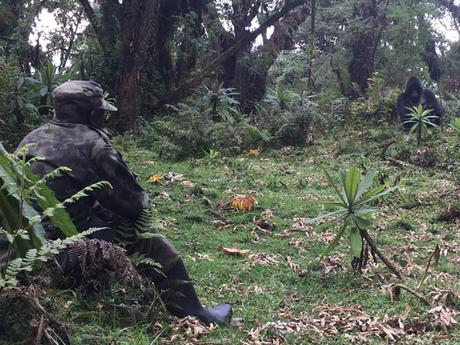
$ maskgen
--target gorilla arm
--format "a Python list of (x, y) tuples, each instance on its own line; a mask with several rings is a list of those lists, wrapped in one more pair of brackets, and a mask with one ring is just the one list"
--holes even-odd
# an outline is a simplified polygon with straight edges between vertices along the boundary
[(409, 130), (411, 128), (411, 124), (404, 123), (409, 117), (408, 115), (410, 111), (407, 107), (411, 108), (411, 103), (407, 102), (405, 98), (405, 94), (401, 93), (398, 97), (397, 102), (397, 109), (400, 119), (401, 123), (403, 123), (403, 126), (405, 130)]
[(423, 93), (425, 100), (424, 108), (427, 109), (432, 109), (432, 112), (428, 115), (432, 116), (436, 116), (436, 118), (431, 118), (431, 122), (439, 126), (441, 123), (444, 112), (443, 108), (440, 105), (438, 101), (432, 91), (428, 89), (424, 89)]

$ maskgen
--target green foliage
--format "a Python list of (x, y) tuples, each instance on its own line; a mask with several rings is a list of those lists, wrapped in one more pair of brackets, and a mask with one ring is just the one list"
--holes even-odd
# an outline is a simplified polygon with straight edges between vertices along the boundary
[(203, 86), (201, 92), (201, 97), (199, 100), (198, 107), (202, 109), (204, 108), (205, 113), (210, 114), (214, 121), (223, 121), (232, 124), (239, 118), (239, 109), (238, 111), (239, 102), (235, 99), (239, 94), (232, 88), (223, 88), (221, 83), (216, 89), (211, 89), (206, 86)]
[(399, 91), (393, 88), (384, 88), (385, 81), (382, 76), (382, 74), (378, 72), (374, 72), (373, 76), (369, 79), (368, 100), (367, 112), (374, 121), (383, 121), (381, 120), (391, 121), (395, 119), (396, 110), (395, 107), (396, 101)]
[(160, 159), (177, 160), (192, 156), (201, 156), (203, 151), (216, 150), (230, 154), (240, 152), (245, 149), (266, 144), (272, 138), (267, 130), (251, 125), (248, 120), (241, 115), (237, 108), (238, 103), (234, 98), (237, 94), (230, 89), (219, 88), (214, 91), (204, 86), (200, 93), (174, 106), (169, 105), (167, 109), (171, 111), (167, 116), (151, 121), (139, 120), (140, 135), (137, 142), (142, 146), (153, 150)]
[(301, 95), (289, 89), (282, 84), (278, 84), (275, 88), (270, 88), (267, 90), (267, 94), (264, 99), (264, 102), (272, 106), (281, 110), (286, 110), (293, 106), (294, 103), (301, 101)]
[[(0, 290), (7, 286), (16, 286), (18, 282), (16, 277), (19, 273), (24, 271), (31, 272), (33, 269), (35, 264), (42, 262), (46, 262), (53, 256), (59, 254), (60, 251), (79, 240), (87, 236), (92, 234), (99, 229), (92, 228), (63, 239), (58, 239), (44, 243), (40, 248), (33, 248), (28, 250), (23, 257), (20, 257), (13, 260), (6, 266), (4, 272), (0, 277)], [(3, 234), (9, 235), (5, 231)]]
[(23, 147), (17, 155), (8, 153), (0, 143), (0, 180), (2, 184), (0, 191), (0, 223), (1, 235), (6, 238), (9, 244), (4, 262), (0, 263), (4, 268), (4, 278), (9, 268), (9, 261), (14, 249), (17, 254), (22, 257), (33, 254), (32, 249), (40, 249), (45, 243), (45, 232), (41, 223), (46, 218), (60, 230), (64, 236), (75, 236), (78, 232), (70, 217), (65, 210), (65, 206), (75, 202), (87, 196), (94, 191), (111, 185), (107, 182), (103, 181), (94, 184), (83, 189), (74, 195), (61, 202), (57, 200), (53, 192), (45, 185), (51, 180), (70, 170), (66, 167), (61, 167), (40, 178), (31, 173), (30, 168), (33, 163), (43, 159), (38, 157), (27, 160), (28, 147)]
[(449, 126), (453, 129), (458, 136), (460, 136), (460, 118), (456, 118), (452, 120)]
[(214, 165), (217, 163), (219, 156), (219, 151), (215, 150), (211, 148), (209, 151), (204, 151), (205, 157), (206, 160), (208, 165)]
[(16, 64), (12, 62), (6, 62), (0, 59), (0, 121), (1, 127), (8, 125), (12, 120), (14, 107), (14, 103), (12, 102), (12, 98), (16, 93), (16, 83), (19, 73), (18, 68)]
[(39, 94), (41, 98), (40, 107), (46, 110), (46, 112), (50, 112), (53, 108), (53, 101), (51, 95), (53, 89), (61, 84), (67, 80), (72, 79), (72, 72), (64, 70), (58, 71), (58, 69), (51, 61), (41, 69), (37, 71), (37, 86)]
[(375, 172), (369, 172), (363, 178), (356, 167), (352, 167), (347, 171), (341, 173), (341, 182), (339, 186), (335, 185), (334, 181), (326, 170), (325, 175), (340, 201), (331, 203), (331, 205), (339, 208), (338, 210), (321, 215), (308, 221), (309, 224), (315, 223), (320, 220), (331, 217), (337, 217), (340, 228), (334, 239), (329, 245), (322, 256), (328, 255), (338, 244), (340, 240), (344, 235), (348, 235), (350, 245), (353, 256), (359, 258), (362, 250), (362, 238), (361, 231), (367, 229), (373, 225), (374, 221), (372, 217), (374, 209), (369, 206), (372, 202), (397, 189), (398, 187), (387, 188), (383, 185), (371, 188), (374, 181)]
[(288, 89), (280, 84), (275, 89), (269, 89), (267, 95), (256, 107), (255, 113), (251, 115), (254, 123), (256, 127), (266, 130), (275, 139), (278, 144), (283, 145), (304, 146), (311, 143), (313, 132), (324, 128), (324, 121), (318, 111), (318, 105), (308, 98)]
[(394, 88), (389, 88), (384, 86), (384, 80), (380, 72), (375, 72), (369, 80), (369, 84), (368, 95), (360, 97), (352, 102), (350, 107), (351, 115), (349, 118), (348, 125), (352, 125), (357, 122), (361, 122), (364, 120), (369, 120), (380, 124), (384, 122), (390, 122), (395, 121), (396, 109), (395, 107), (396, 101), (399, 91)]
[(434, 109), (424, 109), (420, 103), (418, 106), (410, 107), (405, 107), (409, 111), (408, 116), (408, 120), (404, 121), (404, 124), (411, 124), (410, 133), (416, 133), (417, 139), (417, 143), (419, 146), (422, 142), (423, 138), (427, 136), (429, 132), (429, 127), (437, 127), (437, 124), (432, 123), (431, 119), (436, 119), (436, 116), (431, 116), (430, 114)]

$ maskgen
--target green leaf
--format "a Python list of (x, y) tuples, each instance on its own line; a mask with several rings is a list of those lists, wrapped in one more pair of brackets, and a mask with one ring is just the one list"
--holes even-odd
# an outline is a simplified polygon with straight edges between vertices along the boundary
[(374, 180), (375, 172), (373, 171), (369, 171), (362, 180), (360, 184), (359, 185), (358, 190), (355, 198), (358, 202), (361, 197), (368, 189), (372, 184)]
[(49, 87), (45, 86), (41, 88), (39, 92), (41, 97), (46, 96), (48, 93), (48, 88)]
[(350, 232), (350, 238), (349, 236), (350, 241), (351, 249), (353, 256), (359, 258), (361, 254), (362, 248), (362, 238), (359, 230), (355, 228), (352, 228)]
[(337, 245), (340, 240), (343, 236), (347, 227), (347, 223), (348, 222), (344, 221), (342, 226), (336, 235), (336, 236), (332, 242), (330, 243), (321, 256), (322, 257), (327, 256)]
[(339, 211), (329, 212), (311, 219), (307, 220), (305, 224), (312, 224), (317, 222), (322, 219), (334, 216), (342, 215), (346, 213), (348, 211), (346, 210), (337, 210)]
[(53, 212), (50, 212), (49, 215), (51, 222), (67, 237), (76, 235), (78, 232), (69, 215), (64, 207), (59, 207), (60, 203), (55, 196), (54, 192), (49, 188), (48, 188), (44, 182), (46, 180), (41, 180), (36, 176), (29, 172), (27, 172), (27, 176), (34, 184), (35, 197), (40, 208), (44, 213), (48, 209), (53, 209)]
[(355, 225), (360, 229), (366, 229), (373, 225), (373, 219), (371, 218), (367, 218), (356, 216), (354, 217), (355, 223)]
[(347, 196), (348, 204), (353, 204), (354, 201), (357, 193), (361, 178), (361, 176), (356, 166), (353, 166), (346, 174), (346, 175), (344, 183), (344, 188)]
[(336, 193), (342, 201), (344, 203), (342, 204), (348, 205), (346, 198), (344, 194), (340, 192), (334, 183), (333, 179), (332, 178), (329, 174), (324, 168), (323, 170), (325, 175), (328, 181), (333, 188)]
[(398, 186), (393, 186), (395, 187), (391, 187), (383, 191), (372, 195), (366, 199), (362, 200), (360, 200), (359, 204), (355, 205), (357, 206), (360, 206), (365, 204), (376, 199), (386, 195), (398, 189), (400, 187)]

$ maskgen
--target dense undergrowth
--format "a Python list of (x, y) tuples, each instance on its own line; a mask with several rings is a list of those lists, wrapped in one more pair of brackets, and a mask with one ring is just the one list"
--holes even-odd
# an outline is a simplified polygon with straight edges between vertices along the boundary
[[(79, 291), (50, 289), (41, 279), (36, 279), (35, 294), (53, 319), (64, 325), (72, 344), (206, 344), (347, 344), (351, 341), (377, 344), (395, 341), (406, 344), (457, 344), (460, 337), (458, 322), (459, 301), (455, 299), (459, 294), (460, 206), (456, 168), (455, 134), (449, 130), (431, 136), (421, 147), (417, 147), (414, 138), (408, 137), (396, 126), (366, 127), (317, 134), (314, 144), (303, 148), (286, 147), (264, 151), (261, 155), (208, 156), (175, 162), (158, 160), (152, 151), (140, 148), (132, 136), (117, 137), (114, 141), (155, 202), (154, 215), (163, 232), (180, 250), (204, 304), (211, 305), (225, 301), (234, 305), (236, 322), (231, 326), (206, 328), (191, 320), (170, 321), (158, 302), (153, 304), (136, 290), (120, 284), (97, 294)], [(305, 224), (308, 219), (325, 212), (324, 201), (333, 200), (333, 193), (320, 168), (321, 166), (336, 178), (340, 169), (357, 164), (361, 171), (377, 170), (380, 183), (400, 186), (399, 191), (385, 197), (377, 206), (377, 226), (370, 231), (381, 249), (401, 270), (404, 276), (403, 284), (415, 290), (421, 282), (430, 257), (437, 244), (442, 248), (439, 263), (429, 268), (427, 277), (418, 291), (431, 305), (425, 305), (421, 299), (403, 289), (398, 295), (391, 283), (402, 283), (380, 262), (371, 261), (361, 276), (353, 273), (350, 264), (351, 256), (345, 242), (327, 258), (317, 259), (334, 236), (331, 224), (325, 223), (314, 228)], [(6, 334), (25, 335), (35, 324), (22, 313), (14, 314), (12, 304), (3, 317), (13, 318), (15, 328)], [(256, 205), (250, 212), (234, 211), (229, 201), (239, 194), (254, 196)], [(161, 174), (160, 182), (151, 184), (146, 182), (153, 174)], [(225, 248), (241, 249), (241, 255), (230, 255)], [(1, 342), (8, 344), (17, 339), (0, 335)], [(382, 159), (382, 151), (391, 140), (397, 141), (386, 149)]]

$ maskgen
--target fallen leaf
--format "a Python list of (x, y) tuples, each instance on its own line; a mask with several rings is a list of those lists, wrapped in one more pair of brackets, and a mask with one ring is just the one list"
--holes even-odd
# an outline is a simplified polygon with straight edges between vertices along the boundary
[(248, 153), (248, 155), (254, 157), (258, 157), (260, 155), (260, 151), (257, 147), (256, 149), (250, 149)]
[(168, 173), (164, 175), (164, 179), (168, 181), (174, 182), (175, 181), (183, 181), (184, 179), (184, 175), (182, 174), (177, 174), (173, 172), (168, 172)]
[(224, 253), (229, 255), (240, 256), (249, 253), (249, 250), (237, 248), (231, 247), (226, 247), (220, 246), (219, 249)]
[(184, 181), (181, 182), (184, 187), (189, 188), (191, 189), (195, 187), (196, 184), (190, 181), (186, 181), (188, 180)]
[(155, 174), (149, 177), (150, 178), (146, 181), (149, 183), (155, 184), (156, 183), (160, 183), (160, 181), (163, 177), (164, 176), (160, 173), (156, 173), (158, 174)]
[(279, 262), (276, 258), (265, 253), (257, 253), (249, 255), (249, 259), (251, 260), (253, 265), (258, 264), (262, 265), (263, 266), (278, 266)]
[(236, 195), (231, 201), (231, 205), (235, 210), (242, 211), (251, 211), (253, 208), (255, 203), (255, 199), (252, 195), (247, 196), (243, 195)]

